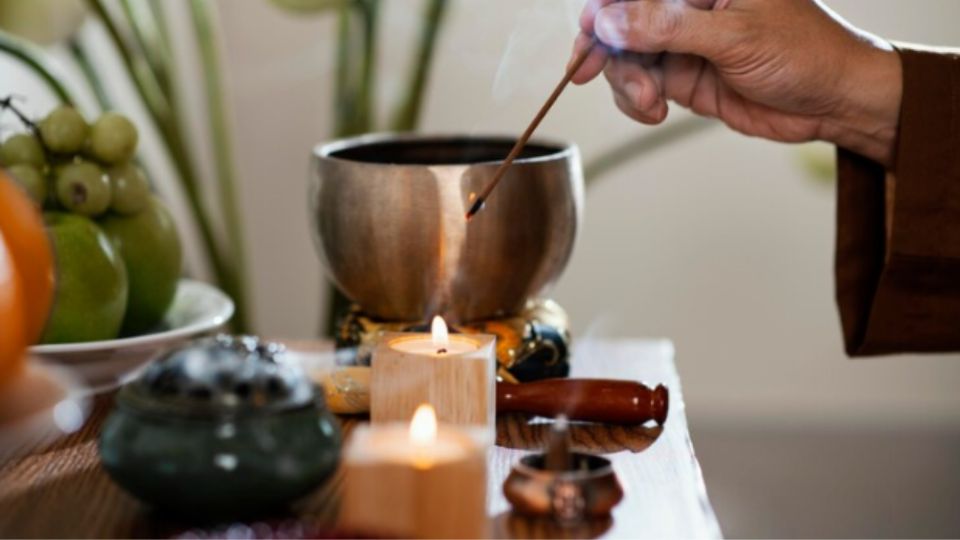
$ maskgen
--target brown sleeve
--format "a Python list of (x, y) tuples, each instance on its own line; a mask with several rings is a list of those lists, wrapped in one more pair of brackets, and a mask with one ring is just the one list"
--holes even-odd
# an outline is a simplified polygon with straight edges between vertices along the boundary
[(896, 162), (889, 174), (882, 166), (846, 150), (838, 148), (838, 226), (835, 267), (837, 296), (847, 354), (854, 356), (904, 352), (960, 351), (960, 54), (898, 48), (903, 62), (904, 88)]

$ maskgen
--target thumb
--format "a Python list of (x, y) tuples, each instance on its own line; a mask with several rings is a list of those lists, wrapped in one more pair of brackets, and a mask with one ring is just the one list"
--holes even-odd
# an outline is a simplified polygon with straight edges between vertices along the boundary
[(598, 11), (594, 23), (594, 34), (607, 46), (617, 49), (643, 53), (673, 52), (698, 55), (709, 59), (733, 44), (737, 36), (730, 28), (727, 11), (709, 11), (690, 6), (687, 2), (664, 0), (637, 0), (607, 5)]

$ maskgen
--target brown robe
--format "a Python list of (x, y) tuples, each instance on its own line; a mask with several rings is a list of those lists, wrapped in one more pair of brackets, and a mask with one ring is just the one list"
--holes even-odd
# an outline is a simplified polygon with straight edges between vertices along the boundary
[(898, 47), (903, 65), (904, 84), (895, 165), (888, 171), (878, 164), (844, 149), (838, 149), (838, 224), (835, 267), (836, 292), (847, 354), (854, 356), (904, 352), (960, 351), (960, 55)]

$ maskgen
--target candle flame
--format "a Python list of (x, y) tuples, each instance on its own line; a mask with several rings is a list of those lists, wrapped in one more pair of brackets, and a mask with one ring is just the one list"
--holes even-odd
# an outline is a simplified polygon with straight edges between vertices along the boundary
[(433, 318), (431, 325), (432, 342), (435, 348), (439, 351), (445, 351), (449, 346), (449, 334), (447, 326), (442, 317), (438, 315)]
[(417, 409), (410, 424), (409, 433), (410, 439), (413, 444), (420, 447), (432, 445), (436, 441), (437, 435), (437, 422), (434, 408), (428, 404), (422, 404)]

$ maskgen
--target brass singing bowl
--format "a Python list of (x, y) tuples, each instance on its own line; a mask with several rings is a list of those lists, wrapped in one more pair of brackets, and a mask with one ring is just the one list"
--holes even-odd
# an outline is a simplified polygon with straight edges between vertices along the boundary
[(366, 314), (383, 320), (418, 321), (439, 314), (456, 323), (496, 318), (519, 313), (528, 299), (545, 291), (561, 274), (570, 258), (581, 219), (583, 203), (583, 178), (578, 148), (574, 145), (538, 140), (531, 141), (486, 202), (486, 207), (468, 223), (464, 217), (477, 193), (483, 189), (516, 140), (494, 137), (377, 134), (337, 141), (314, 148), (309, 198), (316, 246), (326, 272), (346, 296), (359, 304)]

